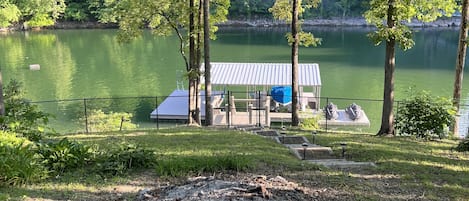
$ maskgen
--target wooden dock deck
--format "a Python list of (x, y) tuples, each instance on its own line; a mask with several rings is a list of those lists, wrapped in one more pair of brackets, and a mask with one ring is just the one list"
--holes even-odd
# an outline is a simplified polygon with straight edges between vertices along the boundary
[[(234, 114), (230, 114), (231, 125), (235, 126), (248, 125), (259, 125), (270, 126), (270, 123), (266, 123), (265, 112), (261, 111), (260, 110), (260, 114), (256, 112), (252, 112), (252, 116), (250, 117), (248, 112), (237, 112)], [(319, 125), (322, 126), (328, 125), (329, 126), (359, 126), (368, 127), (370, 126), (370, 122), (364, 111), (363, 115), (360, 119), (354, 120), (350, 119), (344, 110), (338, 110), (339, 116), (336, 120), (329, 120), (323, 119), (319, 120)], [(270, 122), (280, 123), (291, 123), (291, 113), (269, 112)], [(214, 115), (214, 125), (227, 125), (226, 112), (222, 112)], [(323, 115), (319, 112), (314, 113), (312, 112), (300, 112), (300, 121), (303, 119), (311, 118), (317, 115)]]

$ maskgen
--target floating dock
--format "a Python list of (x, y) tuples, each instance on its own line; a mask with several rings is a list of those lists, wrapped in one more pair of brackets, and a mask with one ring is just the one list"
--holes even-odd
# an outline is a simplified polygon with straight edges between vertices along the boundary
[[(179, 120), (188, 120), (188, 90), (174, 90), (156, 109), (151, 112), (150, 117), (152, 119)], [(215, 108), (219, 106), (223, 100), (223, 91), (212, 91), (212, 104)], [(204, 120), (205, 118), (205, 91), (200, 91), (201, 99), (201, 119)]]

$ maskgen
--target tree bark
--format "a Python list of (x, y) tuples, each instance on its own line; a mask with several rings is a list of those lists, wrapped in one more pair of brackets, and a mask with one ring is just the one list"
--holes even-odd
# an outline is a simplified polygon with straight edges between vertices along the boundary
[[(454, 85), (453, 96), (453, 106), (456, 107), (457, 114), (459, 114), (462, 85), (464, 68), (467, 49), (467, 44), (469, 13), (469, 0), (463, 0), (462, 7), (462, 11), (460, 29), (458, 47), (458, 52), (456, 64), (456, 69)], [(459, 121), (459, 117), (456, 115), (455, 120), (453, 127), (453, 132), (455, 137), (459, 137), (458, 126)]]
[(292, 126), (297, 126), (299, 125), (298, 102), (298, 93), (299, 89), (298, 84), (298, 48), (299, 44), (298, 25), (298, 0), (293, 0), (292, 19), (291, 29), (292, 37), (294, 38), (292, 46), (292, 53), (291, 57), (292, 61)]
[[(381, 127), (377, 135), (395, 135), (394, 126), (394, 117), (393, 113), (394, 95), (394, 80), (395, 58), (395, 38), (391, 38), (386, 41), (385, 71), (384, 92), (383, 101), (382, 118)], [(387, 21), (387, 26), (390, 30), (395, 27), (395, 18), (394, 20), (395, 12), (395, 8), (394, 6), (395, 0), (388, 0)]]
[(194, 0), (189, 0), (189, 9), (191, 10), (189, 16), (189, 55), (189, 68), (188, 75), (189, 85), (188, 100), (189, 104), (188, 119), (188, 125), (197, 124), (197, 115), (198, 117), (197, 108), (197, 84), (198, 86), (197, 79), (196, 74), (197, 74), (196, 70), (197, 66), (196, 40), (195, 27), (195, 15), (194, 11), (195, 5)]
[(203, 0), (203, 8), (204, 40), (204, 53), (205, 83), (205, 122), (206, 126), (210, 126), (213, 125), (213, 108), (211, 98), (211, 89), (212, 91), (211, 82), (211, 75), (210, 52), (210, 37), (209, 12), (209, 0)]

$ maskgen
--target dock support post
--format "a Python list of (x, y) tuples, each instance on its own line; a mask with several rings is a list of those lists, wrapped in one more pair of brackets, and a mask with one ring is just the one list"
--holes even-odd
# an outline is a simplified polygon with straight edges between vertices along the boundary
[(231, 125), (230, 120), (230, 108), (229, 104), (225, 104), (226, 118), (227, 127), (230, 128), (230, 123)]
[(265, 126), (270, 127), (270, 110), (269, 106), (265, 106)]
[(252, 113), (253, 109), (253, 105), (252, 104), (248, 104), (248, 109), (249, 121), (249, 125), (252, 125), (252, 115), (253, 117)]

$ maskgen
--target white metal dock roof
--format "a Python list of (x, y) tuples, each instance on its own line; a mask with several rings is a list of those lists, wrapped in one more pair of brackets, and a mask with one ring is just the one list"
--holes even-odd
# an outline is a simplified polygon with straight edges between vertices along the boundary
[[(284, 86), (291, 85), (291, 63), (227, 63), (211, 62), (211, 83), (214, 85), (239, 85), (262, 86)], [(315, 63), (308, 64), (299, 64), (298, 73), (298, 81), (299, 86), (321, 86), (321, 80), (320, 76), (319, 65)]]

